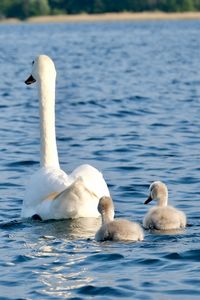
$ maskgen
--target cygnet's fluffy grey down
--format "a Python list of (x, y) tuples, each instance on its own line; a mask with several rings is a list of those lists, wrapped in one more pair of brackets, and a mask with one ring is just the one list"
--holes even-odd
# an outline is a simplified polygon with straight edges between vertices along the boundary
[(183, 228), (186, 226), (186, 218), (185, 214), (181, 211), (173, 207), (168, 205), (168, 190), (166, 185), (160, 181), (154, 181), (150, 186), (150, 191), (148, 199), (143, 203), (147, 205), (150, 201), (155, 200), (157, 201), (157, 205), (149, 210), (149, 211), (146, 215), (143, 220), (143, 226), (145, 229), (168, 230), (178, 229)]
[(114, 221), (114, 207), (112, 199), (109, 197), (104, 196), (100, 200), (99, 199), (98, 210), (101, 215), (102, 221), (102, 225), (95, 235), (95, 239), (98, 241), (104, 241), (108, 240), (115, 241), (128, 241), (140, 241), (144, 239), (143, 231), (140, 225), (136, 223), (123, 219), (115, 219)]

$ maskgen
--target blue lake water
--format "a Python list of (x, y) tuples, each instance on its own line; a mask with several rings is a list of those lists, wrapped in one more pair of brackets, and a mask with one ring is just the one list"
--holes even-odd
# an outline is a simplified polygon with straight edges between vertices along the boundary
[[(200, 21), (190, 21), (152, 22), (124, 22), (30, 25), (0, 25), (0, 147), (1, 151), (0, 178), (0, 299), (142, 299), (200, 299), (200, 222), (199, 218), (200, 186)], [(183, 233), (162, 235), (145, 232), (145, 241), (138, 243), (98, 243), (94, 241), (94, 234), (99, 225), (97, 220), (33, 222), (20, 220), (20, 212), (26, 183), (30, 176), (39, 166), (39, 121), (38, 102), (36, 86), (26, 87), (24, 81), (31, 71), (31, 63), (35, 56), (42, 53), (50, 55), (56, 63), (57, 72), (56, 117), (57, 139), (61, 166), (68, 174), (81, 163), (90, 163), (102, 171), (109, 186), (115, 204), (116, 216), (130, 219), (141, 223), (144, 215), (153, 204), (143, 205), (148, 193), (149, 184), (155, 180), (162, 180), (168, 185), (170, 203), (186, 213), (190, 225)]]

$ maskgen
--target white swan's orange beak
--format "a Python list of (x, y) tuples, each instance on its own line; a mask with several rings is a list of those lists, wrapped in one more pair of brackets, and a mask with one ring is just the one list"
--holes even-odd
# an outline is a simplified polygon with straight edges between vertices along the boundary
[(35, 79), (31, 74), (26, 81), (25, 79), (25, 84), (29, 85), (37, 81)]
[(153, 200), (151, 196), (151, 194), (144, 203), (145, 204), (147, 204)]

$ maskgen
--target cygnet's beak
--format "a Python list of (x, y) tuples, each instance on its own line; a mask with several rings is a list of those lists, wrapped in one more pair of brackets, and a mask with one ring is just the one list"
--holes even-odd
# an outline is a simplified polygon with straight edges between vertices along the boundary
[(147, 204), (153, 200), (150, 194), (149, 197), (147, 199), (144, 203), (145, 204)]
[(35, 79), (31, 74), (27, 79), (26, 81), (25, 79), (25, 84), (29, 85), (37, 81)]

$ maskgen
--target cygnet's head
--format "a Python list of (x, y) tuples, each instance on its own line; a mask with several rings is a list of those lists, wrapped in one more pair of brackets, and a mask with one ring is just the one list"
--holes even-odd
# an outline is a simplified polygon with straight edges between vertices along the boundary
[(99, 200), (98, 209), (99, 213), (101, 214), (103, 223), (106, 223), (113, 220), (114, 218), (114, 205), (111, 197), (104, 196)]
[(54, 64), (50, 57), (49, 57), (46, 55), (39, 55), (32, 63), (32, 70), (31, 74), (25, 82), (28, 86), (29, 85), (37, 81), (41, 81), (44, 80), (48, 82), (51, 81), (52, 83), (52, 80), (55, 81), (56, 75), (55, 65)]
[(149, 195), (148, 199), (143, 203), (146, 204), (147, 204), (153, 200), (155, 200), (159, 203), (157, 204), (163, 206), (167, 205), (168, 197), (168, 191), (167, 187), (163, 182), (159, 181), (154, 181), (150, 186), (149, 191)]

